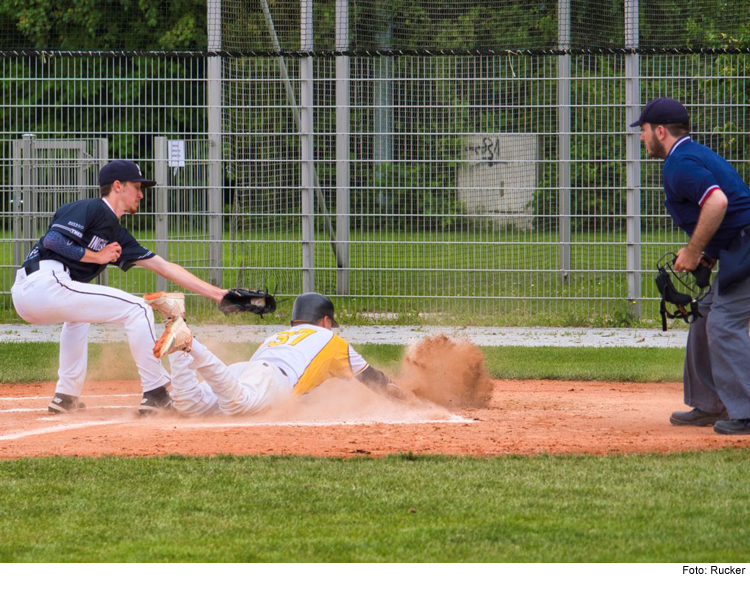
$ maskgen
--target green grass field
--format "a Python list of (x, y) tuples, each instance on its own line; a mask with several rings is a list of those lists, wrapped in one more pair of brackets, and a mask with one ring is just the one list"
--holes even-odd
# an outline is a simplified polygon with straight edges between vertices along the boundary
[(119, 458), (86, 459), (68, 458), (29, 459), (0, 463), (0, 511), (4, 530), (0, 547), (1, 561), (242, 561), (313, 562), (331, 561), (480, 562), (747, 562), (750, 555), (750, 509), (746, 501), (750, 473), (750, 450), (729, 450), (717, 452), (673, 455), (467, 458), (395, 456), (379, 459), (314, 459), (305, 457)]
[[(430, 562), (747, 562), (750, 558), (750, 509), (746, 501), (750, 485), (750, 449), (657, 455), (499, 457), (495, 458), (430, 457), (405, 454), (383, 458), (330, 459), (248, 456), (133, 458), (40, 458), (0, 461), (0, 517), (3, 524), (0, 559), (5, 562), (36, 561), (125, 561)], [(511, 348), (484, 348), (493, 377), (586, 379), (679, 380), (683, 352), (676, 349)], [(54, 379), (57, 344), (1, 344), (0, 371), (4, 381), (33, 381)], [(358, 347), (376, 366), (394, 371), (404, 350), (399, 346), (371, 345)], [(92, 345), (92, 368), (101, 356), (126, 350), (125, 345)], [(254, 345), (245, 345), (234, 352), (239, 358), (252, 352)]]

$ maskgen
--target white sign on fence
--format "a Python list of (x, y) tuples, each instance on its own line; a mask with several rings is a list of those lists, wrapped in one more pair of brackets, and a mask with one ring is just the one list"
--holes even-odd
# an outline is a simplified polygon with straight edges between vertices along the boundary
[(537, 185), (538, 149), (538, 136), (534, 134), (473, 134), (465, 138), (463, 163), (458, 170), (458, 198), (466, 205), (468, 212), (480, 214), (495, 214), (494, 220), (496, 226), (513, 226), (526, 229), (531, 226), (532, 218), (530, 214), (534, 191)]
[(185, 140), (168, 140), (169, 166), (175, 168), (185, 167)]

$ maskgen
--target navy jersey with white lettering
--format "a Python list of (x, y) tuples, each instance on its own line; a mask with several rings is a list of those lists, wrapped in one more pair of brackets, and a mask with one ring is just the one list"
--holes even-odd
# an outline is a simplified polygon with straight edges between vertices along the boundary
[[(62, 206), (55, 213), (48, 229), (59, 233), (74, 244), (97, 252), (103, 249), (108, 243), (117, 242), (122, 248), (122, 254), (114, 264), (126, 271), (133, 267), (136, 261), (152, 258), (154, 253), (142, 247), (130, 233), (121, 225), (117, 216), (109, 205), (101, 197), (68, 203)], [(95, 278), (105, 269), (106, 265), (71, 260), (43, 246), (44, 235), (29, 254), (25, 260), (58, 260), (69, 268), (72, 280), (82, 282), (88, 282)]]

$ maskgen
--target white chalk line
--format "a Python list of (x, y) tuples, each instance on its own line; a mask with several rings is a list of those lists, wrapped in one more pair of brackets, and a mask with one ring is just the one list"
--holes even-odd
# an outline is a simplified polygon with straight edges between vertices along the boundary
[(13, 433), (6, 435), (0, 435), (0, 441), (10, 441), (32, 436), (41, 435), (77, 429), (102, 426), (125, 423), (131, 421), (117, 420), (109, 420), (105, 421), (93, 421), (81, 423), (74, 423), (49, 427), (27, 431)]
[(173, 424), (164, 427), (171, 429), (175, 427), (182, 429), (238, 428), (269, 427), (320, 427), (343, 426), (362, 426), (383, 424), (390, 425), (446, 424), (454, 424), (473, 423), (473, 419), (467, 419), (458, 415), (451, 415), (451, 417), (444, 419), (385, 420), (372, 419), (348, 420), (294, 421), (264, 422), (220, 423), (195, 423)]
[[(158, 428), (198, 429), (238, 428), (271, 427), (321, 427), (344, 426), (362, 426), (383, 424), (390, 425), (447, 424), (468, 424), (474, 421), (454, 414), (446, 419), (424, 419), (402, 420), (372, 419), (303, 421), (253, 422), (235, 422), (183, 423), (179, 422), (153, 425)], [(69, 423), (27, 431), (23, 431), (0, 436), (0, 441), (10, 441), (38, 435), (42, 435), (86, 428), (128, 423), (134, 421), (118, 419), (119, 420), (89, 421), (78, 423)], [(43, 408), (18, 408), (0, 410), (0, 413), (41, 412)], [(105, 406), (101, 407), (89, 407), (93, 409), (114, 409), (133, 408), (129, 406)], [(59, 420), (59, 417), (44, 417), (37, 420), (54, 421)], [(133, 396), (131, 395), (93, 395), (92, 397)]]
[[(35, 408), (22, 408), (4, 409), (0, 409), (0, 413), (23, 413), (47, 411), (47, 407), (39, 407)], [(127, 405), (113, 405), (111, 406), (87, 406), (87, 410), (115, 409), (123, 409), (130, 408), (137, 409), (137, 406)]]
[[(318, 427), (341, 426), (356, 426), (381, 424), (398, 425), (431, 424), (454, 424), (473, 423), (474, 421), (457, 415), (453, 415), (447, 419), (386, 420), (349, 420), (327, 421), (285, 421), (275, 422), (217, 423), (171, 423), (167, 425), (157, 425), (171, 430), (176, 427), (180, 429), (213, 428), (235, 428), (258, 427)], [(52, 421), (61, 420), (57, 417), (44, 417), (37, 420)], [(132, 408), (130, 407), (100, 407), (104, 408)], [(114, 421), (120, 423), (129, 421)]]
[[(386, 420), (353, 420), (296, 422), (292, 421), (287, 422), (219, 423), (189, 423), (178, 425), (182, 428), (199, 428), (273, 426), (334, 426), (388, 424), (400, 425), (442, 423), (470, 423), (474, 421), (454, 414), (447, 419)], [(142, 393), (124, 394), (85, 395), (85, 399), (98, 398), (109, 398), (142, 396)], [(50, 396), (5, 397), (0, 394), (0, 403), (4, 400), (25, 400), (42, 399), (49, 400)], [(37, 412), (45, 409), (41, 408), (0, 409), (0, 413), (12, 413)], [(131, 406), (88, 406), (89, 410), (138, 408)], [(38, 420), (57, 420), (56, 416)]]
[[(5, 396), (0, 393), (0, 402), (8, 400), (31, 400), (38, 399), (51, 400), (54, 395), (38, 396), (33, 396), (15, 397)], [(106, 398), (127, 397), (142, 396), (142, 393), (132, 394), (108, 394), (100, 395), (92, 394), (83, 396), (84, 399), (99, 398)]]

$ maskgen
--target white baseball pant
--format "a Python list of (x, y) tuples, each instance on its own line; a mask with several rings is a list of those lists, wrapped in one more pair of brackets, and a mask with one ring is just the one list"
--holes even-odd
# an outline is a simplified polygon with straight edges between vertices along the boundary
[[(292, 389), (288, 379), (277, 367), (270, 363), (259, 361), (240, 362), (227, 366), (193, 337), (192, 350), (188, 353), (179, 351), (169, 355), (172, 380), (172, 389), (170, 394), (175, 409), (184, 415), (193, 416), (216, 414), (234, 415), (255, 414), (291, 398)], [(206, 381), (199, 382), (197, 373)]]
[(91, 323), (114, 323), (123, 325), (126, 331), (132, 355), (140, 376), (144, 392), (170, 383), (169, 375), (152, 352), (156, 339), (153, 311), (142, 299), (121, 290), (96, 284), (83, 283), (72, 280), (64, 265), (57, 261), (45, 260), (40, 262), (40, 269), (29, 276), (23, 268), (17, 272), (16, 280), (11, 290), (14, 306), (19, 315), (29, 323), (45, 325), (63, 323), (60, 341), (60, 363), (56, 393), (79, 396), (85, 380), (87, 367), (88, 331)]

